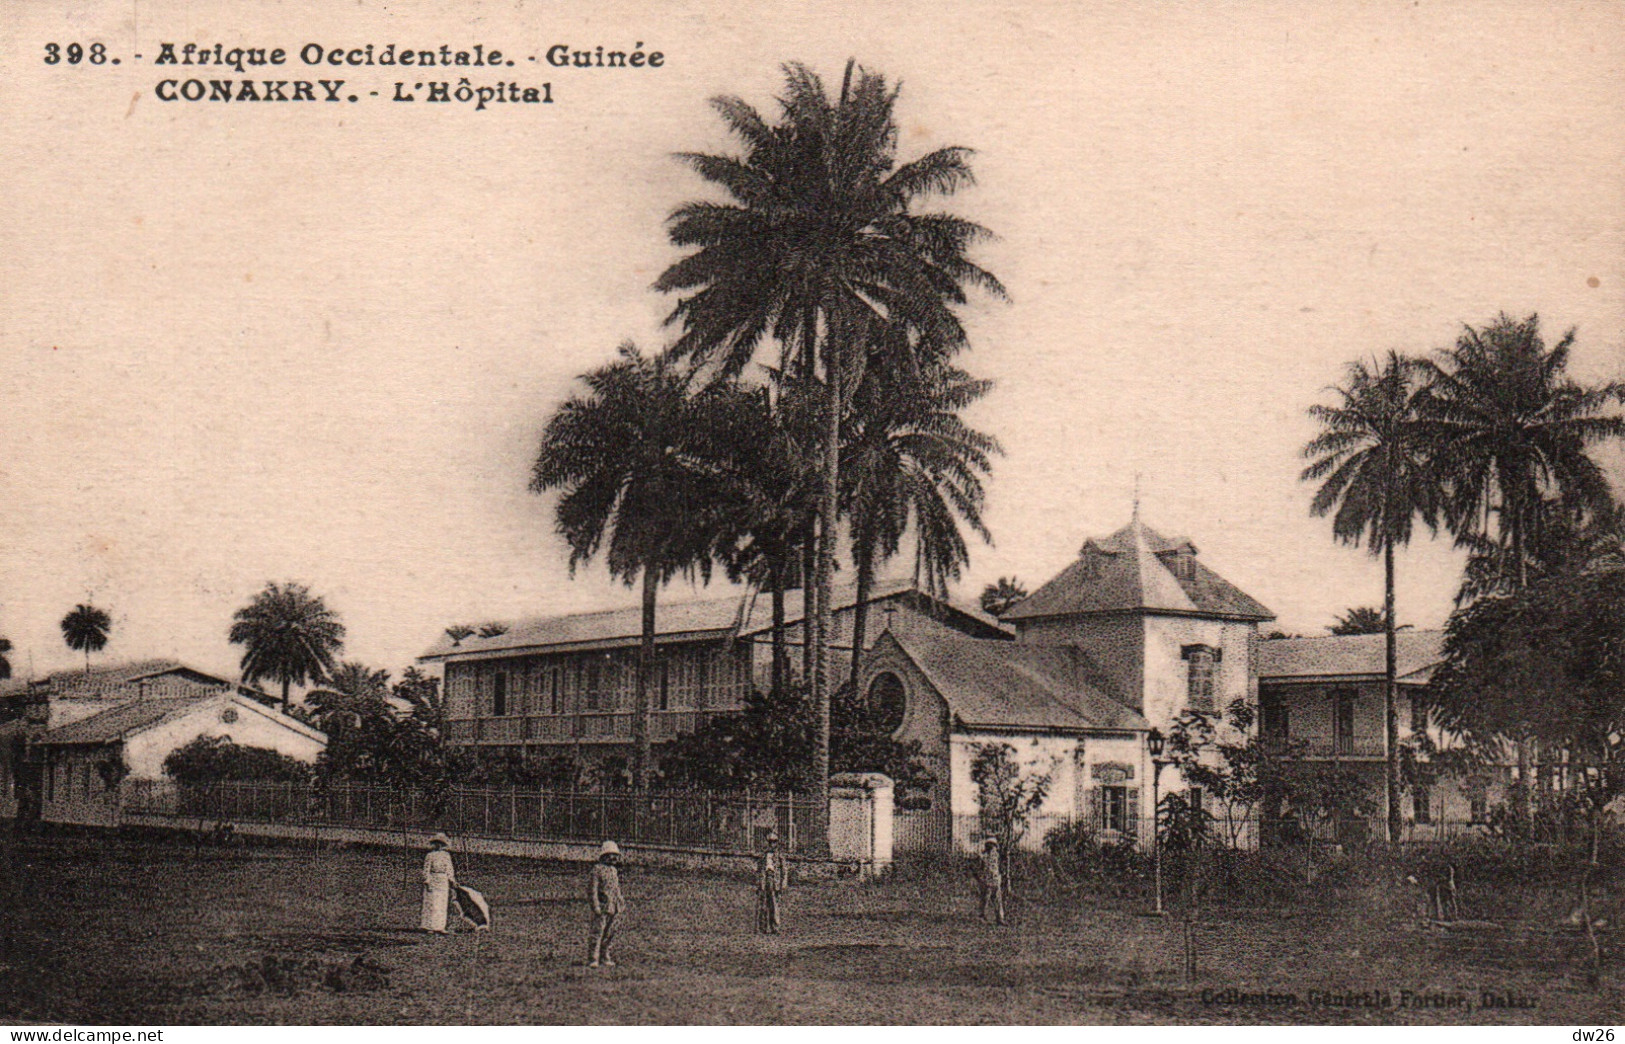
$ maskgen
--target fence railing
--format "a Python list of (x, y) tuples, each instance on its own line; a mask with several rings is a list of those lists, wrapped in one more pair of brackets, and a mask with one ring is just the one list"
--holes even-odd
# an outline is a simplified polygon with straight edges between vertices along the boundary
[[(609, 711), (581, 711), (576, 713), (515, 715), (447, 721), (447, 735), (452, 742), (478, 744), (515, 745), (527, 742), (557, 743), (580, 742), (628, 742), (634, 737), (636, 716), (631, 712)], [(696, 731), (717, 717), (737, 716), (737, 711), (712, 711), (679, 710), (651, 712), (648, 731), (653, 742), (667, 741)]]
[[(1262, 845), (1330, 845), (1356, 846), (1384, 839), (1386, 826), (1382, 817), (1353, 817), (1316, 819), (1247, 817), (1229, 819), (1215, 814), (1205, 825), (1204, 835), (1214, 844), (1250, 848)], [(975, 851), (985, 837), (1001, 835), (1001, 829), (977, 815), (955, 815), (946, 820), (934, 821), (900, 812), (894, 821), (895, 847), (900, 851)], [(1041, 850), (1051, 832), (1064, 829), (1074, 833), (1074, 840), (1085, 838), (1101, 845), (1135, 844), (1148, 849), (1153, 838), (1150, 818), (1116, 820), (1054, 815), (1030, 817), (1020, 835), (1019, 848)], [(1436, 843), (1486, 833), (1485, 820), (1434, 819), (1428, 822), (1404, 821), (1399, 841), (1403, 843)], [(1165, 817), (1161, 825), (1166, 838), (1169, 824)]]
[(222, 783), (196, 787), (146, 780), (125, 782), (121, 810), (127, 814), (238, 823), (266, 823), (294, 827), (340, 827), (409, 832), (443, 831), (451, 835), (521, 840), (595, 842), (611, 839), (624, 844), (660, 845), (733, 852), (757, 851), (771, 829), (789, 852), (813, 850), (819, 820), (815, 799), (804, 795), (779, 795), (748, 792), (662, 791), (647, 792), (456, 789), (435, 793), (366, 786), (325, 787), (267, 783)]

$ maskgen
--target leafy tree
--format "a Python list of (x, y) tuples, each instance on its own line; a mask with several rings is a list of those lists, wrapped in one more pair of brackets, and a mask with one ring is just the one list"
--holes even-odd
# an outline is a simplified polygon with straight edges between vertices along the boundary
[(1282, 751), (1268, 748), (1269, 740), (1256, 730), (1257, 710), (1243, 699), (1231, 701), (1222, 720), (1198, 711), (1186, 711), (1170, 725), (1167, 743), (1168, 755), (1188, 785), (1199, 787), (1222, 811), (1212, 819), (1223, 827), (1223, 839), (1228, 848), (1239, 848), (1245, 828), (1267, 800), (1283, 796)]
[(907, 366), (872, 366), (855, 395), (842, 465), (856, 579), (850, 685), (857, 686), (865, 640), (869, 597), (878, 565), (896, 554), (908, 529), (915, 533), (916, 578), (932, 594), (944, 598), (948, 582), (957, 579), (970, 558), (958, 521), (989, 542), (992, 538), (981, 518), (984, 496), (981, 477), (990, 471), (992, 455), (1002, 452), (996, 439), (970, 428), (959, 415), (990, 391), (991, 382), (978, 380), (953, 367), (939, 363), (911, 372)]
[(632, 584), (642, 580), (642, 627), (635, 709), (636, 775), (639, 788), (648, 786), (653, 770), (649, 732), (650, 694), (655, 663), (656, 605), (658, 589), (678, 574), (709, 577), (720, 534), (728, 529), (727, 449), (752, 437), (736, 419), (746, 408), (745, 394), (725, 383), (700, 388), (695, 373), (667, 353), (647, 358), (628, 342), (616, 362), (582, 376), (588, 392), (564, 402), (546, 427), (529, 488), (535, 493), (562, 490), (555, 512), (557, 528), (569, 547), (571, 571), (603, 550), (610, 574)]
[(1017, 577), (1000, 577), (997, 582), (986, 586), (980, 596), (980, 605), (984, 612), (991, 616), (1000, 617), (1028, 596), (1029, 592)]
[(0, 637), (0, 680), (9, 679), (12, 674), (12, 668), (9, 659), (9, 655), (13, 650), (12, 642), (8, 638)]
[(724, 789), (755, 787), (786, 791), (804, 788), (811, 783), (807, 755), (817, 725), (807, 693), (801, 686), (791, 686), (779, 692), (754, 692), (746, 699), (742, 713), (715, 717), (691, 734), (679, 737), (663, 749), (662, 767), (667, 781), (694, 786)]
[(89, 673), (89, 657), (91, 652), (98, 652), (106, 646), (112, 624), (109, 614), (101, 609), (89, 604), (79, 604), (61, 620), (60, 625), (67, 646), (72, 650), (85, 652), (85, 673)]
[(970, 767), (970, 778), (978, 788), (980, 812), (984, 832), (1000, 838), (1003, 852), (1011, 853), (1027, 832), (1032, 815), (1043, 805), (1053, 784), (1053, 771), (1043, 771), (1033, 767), (1024, 768), (1017, 763), (1015, 749), (1007, 743), (997, 742), (979, 745)]
[(988, 234), (980, 226), (952, 215), (918, 211), (919, 201), (933, 194), (949, 194), (972, 181), (967, 149), (943, 148), (899, 167), (897, 160), (896, 88), (849, 61), (839, 94), (831, 97), (819, 77), (803, 65), (788, 65), (778, 123), (771, 124), (740, 98), (715, 98), (713, 105), (743, 147), (739, 156), (687, 154), (682, 157), (700, 176), (729, 195), (729, 202), (693, 201), (674, 210), (668, 224), (671, 242), (690, 253), (663, 272), (655, 288), (682, 295), (670, 318), (684, 329), (672, 349), (736, 375), (753, 360), (764, 338), (778, 345), (780, 370), (823, 385), (822, 487), (806, 630), (812, 658), (811, 693), (817, 720), (815, 768), (821, 798), (828, 794), (832, 681), (827, 648), (833, 625), (831, 591), (839, 513), (842, 425), (877, 331), (895, 326), (908, 348), (948, 352), (967, 342), (955, 310), (971, 285), (1003, 294), (995, 278), (968, 260), (968, 247)]
[(313, 777), (310, 765), (271, 749), (239, 745), (227, 738), (201, 736), (167, 755), (162, 766), (167, 775), (181, 785), (206, 785), (224, 782), (277, 782), (306, 783)]
[(305, 685), (326, 676), (342, 648), (346, 630), (335, 613), (303, 584), (271, 582), (244, 607), (236, 611), (229, 633), (229, 642), (246, 646), (240, 665), (244, 681), (275, 680), (281, 683), (281, 706), (284, 713), (289, 709), (291, 684)]
[(1454, 612), (1447, 625), (1443, 662), (1432, 679), (1433, 709), (1442, 727), (1493, 755), (1507, 736), (1532, 739), (1565, 760), (1584, 798), (1594, 829), (1600, 828), (1604, 807), (1625, 791), (1625, 569), (1605, 568), (1536, 579), (1515, 594), (1486, 596)]
[(874, 772), (886, 775), (893, 781), (896, 807), (904, 809), (930, 808), (929, 790), (937, 778), (926, 766), (923, 745), (917, 740), (899, 741), (892, 738), (896, 723), (893, 708), (875, 706), (852, 686), (844, 686), (836, 694), (832, 717), (832, 768), (835, 773)]
[[(752, 693), (742, 714), (717, 717), (694, 733), (679, 738), (665, 748), (663, 766), (667, 781), (703, 787), (722, 788), (760, 787), (784, 791), (803, 789), (814, 782), (807, 757), (816, 724), (806, 687), (792, 686), (780, 693)], [(851, 689), (843, 687), (835, 704), (832, 759), (836, 772), (881, 772), (894, 779), (899, 807), (925, 807), (934, 777), (925, 766), (922, 747), (917, 741), (899, 742), (891, 738), (892, 727), (882, 712), (853, 697)]]
[(1394, 550), (1409, 543), (1416, 517), (1436, 529), (1441, 491), (1430, 458), (1431, 449), (1420, 422), (1424, 392), (1418, 364), (1391, 351), (1384, 362), (1374, 367), (1358, 361), (1349, 366), (1345, 385), (1332, 389), (1341, 401), (1336, 405), (1314, 404), (1308, 413), (1321, 424), (1321, 433), (1305, 446), (1302, 454), (1312, 461), (1300, 478), (1322, 483), (1310, 506), (1315, 516), (1333, 515), (1333, 535), (1338, 541), (1358, 546), (1363, 540), (1373, 555), (1381, 555), (1384, 564), (1385, 704), (1387, 840), (1398, 841), (1402, 823), (1399, 799)]

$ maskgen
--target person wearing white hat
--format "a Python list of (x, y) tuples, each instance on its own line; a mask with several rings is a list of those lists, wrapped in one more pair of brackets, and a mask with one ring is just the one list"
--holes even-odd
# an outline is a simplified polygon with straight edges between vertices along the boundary
[(612, 840), (606, 840), (601, 846), (598, 860), (593, 865), (589, 881), (589, 896), (592, 912), (592, 925), (589, 943), (589, 967), (612, 967), (616, 964), (609, 953), (614, 936), (615, 922), (626, 906), (619, 882), (618, 867), (621, 857), (619, 846)]
[(781, 930), (781, 894), (787, 889), (789, 881), (788, 864), (779, 849), (779, 837), (776, 831), (769, 831), (766, 837), (767, 851), (759, 857), (757, 879), (758, 909), (757, 932), (768, 934), (779, 934)]
[(423, 893), (420, 928), (424, 931), (442, 935), (447, 934), (448, 903), (451, 890), (455, 883), (455, 873), (453, 863), (448, 850), (449, 840), (444, 833), (436, 833), (429, 840), (430, 850), (425, 858), (422, 874), (424, 889)]

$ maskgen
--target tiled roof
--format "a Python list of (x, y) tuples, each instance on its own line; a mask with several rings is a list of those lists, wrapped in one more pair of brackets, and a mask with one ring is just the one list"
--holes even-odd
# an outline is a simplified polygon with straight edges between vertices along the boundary
[(912, 628), (908, 633), (888, 632), (888, 636), (909, 657), (942, 696), (954, 716), (967, 727), (1078, 730), (1130, 730), (1148, 727), (1141, 715), (1110, 695), (1110, 684), (1101, 670), (1078, 647), (1044, 646), (966, 637), (946, 628)]
[(318, 730), (259, 702), (224, 690), (187, 695), (130, 700), (44, 733), (37, 741), (49, 745), (94, 745), (118, 742), (126, 737), (187, 713), (198, 707), (217, 701), (233, 703), (242, 709), (241, 713), (259, 714), (303, 735), (325, 742), (327, 737)]
[(166, 695), (166, 689), (176, 695), (201, 688), (240, 687), (237, 682), (189, 667), (173, 659), (150, 659), (95, 667), (88, 672), (81, 670), (65, 670), (54, 672), (41, 680), (12, 679), (0, 685), (0, 698), (25, 693), (63, 699), (131, 699), (145, 682), (147, 695)]
[(1104, 539), (1086, 541), (1077, 559), (1054, 578), (1004, 614), (1005, 621), (1077, 614), (1132, 611), (1203, 615), (1266, 621), (1275, 617), (1271, 611), (1198, 561), (1195, 547), (1188, 540), (1165, 538), (1135, 518), (1124, 528)]
[[(455, 644), (444, 634), (420, 659), (428, 660), (547, 647), (597, 647), (633, 644), (642, 637), (641, 607), (529, 619), (512, 624), (504, 634), (489, 638), (470, 636)], [(768, 632), (772, 627), (771, 597), (764, 591), (719, 598), (658, 603), (656, 615), (658, 641), (692, 640), (699, 637), (747, 636)], [(982, 627), (990, 634), (1000, 634), (999, 623), (980, 611), (953, 603), (939, 603), (944, 609), (971, 619), (968, 625)], [(888, 580), (875, 583), (869, 600), (871, 604), (916, 590), (908, 581)], [(800, 590), (785, 593), (785, 613), (787, 627), (802, 622), (802, 596)], [(855, 584), (835, 587), (832, 600), (837, 611), (850, 609), (856, 602)], [(870, 635), (880, 630), (880, 620), (870, 620)]]
[(91, 716), (45, 733), (38, 742), (57, 745), (86, 744), (100, 744), (120, 741), (127, 735), (150, 727), (176, 714), (190, 709), (202, 701), (199, 697), (137, 700), (121, 704)]
[[(1385, 636), (1380, 634), (1274, 639), (1258, 643), (1256, 663), (1260, 680), (1300, 678), (1381, 677), (1385, 672)], [(1426, 682), (1443, 656), (1443, 631), (1402, 630), (1396, 633), (1396, 674), (1401, 681)]]

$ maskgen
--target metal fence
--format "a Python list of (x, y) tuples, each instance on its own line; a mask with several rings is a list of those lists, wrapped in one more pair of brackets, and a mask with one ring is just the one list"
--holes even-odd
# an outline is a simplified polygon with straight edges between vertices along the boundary
[[(1355, 847), (1384, 840), (1386, 825), (1381, 817), (1308, 820), (1288, 818), (1268, 819), (1254, 816), (1231, 820), (1212, 815), (1203, 829), (1209, 843), (1244, 848), (1264, 846), (1333, 846)], [(976, 851), (984, 837), (1003, 834), (997, 826), (974, 814), (945, 817), (904, 812), (897, 815), (893, 832), (897, 851)], [(1019, 840), (1020, 849), (1042, 850), (1053, 831), (1070, 831), (1069, 844), (1083, 843), (1105, 845), (1131, 844), (1150, 849), (1152, 821), (1133, 818), (1110, 823), (1101, 817), (1033, 816), (1027, 822)], [(1398, 841), (1404, 844), (1434, 844), (1487, 833), (1485, 821), (1436, 818), (1427, 822), (1405, 821)], [(1169, 824), (1165, 818), (1161, 825), (1166, 839)]]
[(526, 791), (503, 789), (456, 789), (433, 793), (382, 787), (354, 786), (325, 787), (266, 783), (224, 783), (201, 786), (181, 786), (164, 781), (127, 781), (122, 798), (123, 813), (214, 822), (261, 823), (303, 827), (340, 827), (409, 832), (441, 831), (458, 836), (523, 840), (593, 842), (610, 839), (623, 843), (737, 852), (757, 851), (770, 829), (777, 832), (787, 852), (812, 851), (819, 821), (815, 799), (804, 795), (699, 791)]

